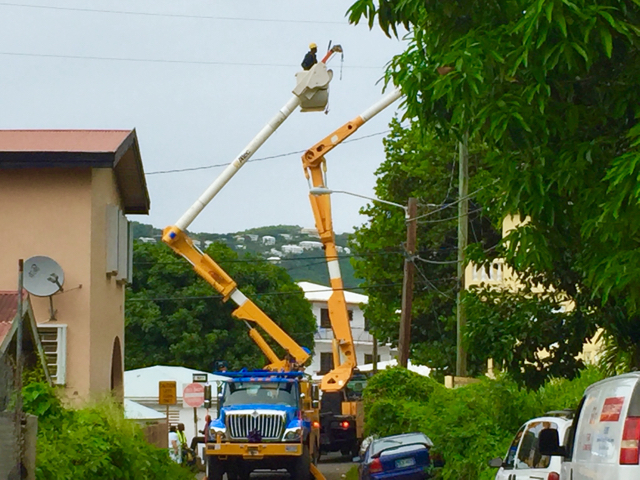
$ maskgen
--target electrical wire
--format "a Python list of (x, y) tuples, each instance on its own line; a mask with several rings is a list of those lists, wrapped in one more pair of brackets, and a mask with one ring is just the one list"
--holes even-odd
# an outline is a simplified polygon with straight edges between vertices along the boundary
[(64, 11), (71, 11), (89, 13), (100, 13), (158, 17), (179, 18), (203, 20), (213, 20), (272, 23), (315, 24), (329, 24), (349, 26), (347, 22), (300, 19), (266, 19), (201, 15), (179, 14), (148, 12), (138, 12), (115, 10), (97, 9), (93, 9), (73, 7), (65, 7), (44, 5), (24, 4), (19, 4), (7, 2), (0, 2), (0, 6), (4, 6), (19, 7), (37, 9), (44, 9)]
[[(111, 61), (148, 63), (171, 64), (205, 65), (226, 66), (272, 67), (285, 68), (298, 68), (298, 66), (293, 64), (259, 63), (218, 61), (190, 60), (160, 59), (118, 57), (96, 56), (73, 55), (65, 54), (50, 54), (38, 53), (16, 52), (0, 51), (0, 55), (45, 58), (58, 58), (80, 60)], [(362, 70), (383, 70), (385, 66), (370, 66), (348, 65), (347, 68)]]
[[(158, 171), (149, 172), (145, 174), (146, 176), (163, 174), (184, 172), (202, 170), (225, 167), (229, 165), (229, 163), (222, 163), (224, 164), (219, 164), (204, 166), (192, 167), (177, 169)], [(246, 163), (263, 161), (295, 155), (300, 155), (306, 152), (308, 150), (299, 150), (286, 153), (252, 159), (249, 159)], [(383, 135), (389, 132), (390, 130), (383, 131), (370, 134), (341, 142), (344, 144), (363, 140), (371, 137)]]
[(459, 198), (453, 202), (444, 205), (432, 211), (425, 214), (414, 217), (406, 220), (407, 222), (417, 220), (434, 214), (438, 212), (446, 209), (459, 203), (464, 200), (472, 197), (479, 192), (492, 185), (496, 183), (500, 179), (496, 179), (490, 184), (482, 187), (464, 196)]
[[(417, 223), (421, 225), (426, 224), (430, 224), (443, 222), (453, 220), (459, 219), (459, 215), (455, 215), (457, 216), (454, 216), (442, 219), (430, 220), (420, 221)], [(478, 208), (467, 213), (467, 216), (475, 213), (480, 212), (484, 209), (482, 208)]]
[[(329, 293), (335, 291), (346, 291), (363, 290), (389, 287), (402, 285), (401, 281), (396, 283), (378, 284), (377, 285), (363, 286), (345, 287), (341, 289), (333, 289), (329, 287), (325, 289), (311, 290), (304, 292), (275, 292), (253, 293), (252, 292), (251, 297), (259, 298), (265, 296), (303, 296), (307, 293)], [(170, 297), (142, 298), (127, 298), (125, 302), (152, 301), (167, 301), (194, 300), (217, 299), (222, 298), (222, 295), (209, 295), (205, 296), (192, 296)]]

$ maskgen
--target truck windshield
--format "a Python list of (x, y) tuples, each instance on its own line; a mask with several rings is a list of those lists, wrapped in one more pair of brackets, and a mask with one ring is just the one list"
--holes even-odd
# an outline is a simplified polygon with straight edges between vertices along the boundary
[(298, 406), (298, 398), (296, 386), (294, 382), (229, 382), (226, 385), (223, 397), (223, 405), (232, 406), (232, 405), (255, 404), (279, 405), (294, 406)]

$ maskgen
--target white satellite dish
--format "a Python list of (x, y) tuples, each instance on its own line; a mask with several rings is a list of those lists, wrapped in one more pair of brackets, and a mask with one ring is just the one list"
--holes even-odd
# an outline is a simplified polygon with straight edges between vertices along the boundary
[(23, 280), (24, 288), (30, 293), (36, 296), (44, 297), (53, 295), (61, 290), (64, 283), (64, 272), (58, 263), (49, 257), (43, 256), (35, 256), (28, 259), (24, 262), (24, 271)]

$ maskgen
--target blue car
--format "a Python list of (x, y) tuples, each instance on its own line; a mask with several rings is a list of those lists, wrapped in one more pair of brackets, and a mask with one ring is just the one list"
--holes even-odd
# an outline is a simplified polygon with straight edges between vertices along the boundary
[(409, 480), (422, 480), (430, 477), (432, 464), (430, 456), (430, 450), (433, 445), (432, 441), (425, 435), (421, 433), (410, 433), (373, 439), (360, 458), (359, 473), (359, 480), (386, 480), (390, 479)]

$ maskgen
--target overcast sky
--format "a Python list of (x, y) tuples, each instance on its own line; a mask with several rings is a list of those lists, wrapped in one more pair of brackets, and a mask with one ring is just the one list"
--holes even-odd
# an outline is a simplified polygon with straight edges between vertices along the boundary
[[(389, 39), (377, 29), (349, 25), (344, 15), (351, 1), (269, 0), (108, 0), (18, 0), (0, 3), (0, 129), (136, 129), (151, 198), (151, 215), (129, 217), (161, 228), (174, 223), (223, 169), (217, 168), (180, 173), (152, 174), (163, 170), (228, 164), (290, 98), (297, 70), (310, 42), (318, 43), (320, 59), (330, 40), (344, 46), (344, 65), (337, 56), (330, 64), (335, 73), (330, 92), (330, 114), (295, 112), (254, 156), (254, 160), (304, 150), (347, 121), (354, 118), (382, 96), (384, 65), (404, 48), (401, 41)], [(269, 225), (290, 224), (313, 227), (313, 218), (307, 198), (308, 187), (302, 171), (299, 153), (246, 164), (197, 219), (189, 230), (222, 233)], [(352, 138), (368, 137), (341, 146), (328, 155), (329, 187), (373, 196), (374, 173), (384, 158), (382, 139), (399, 102), (362, 127)], [(357, 211), (368, 201), (341, 194), (333, 194), (334, 226), (339, 234), (367, 221)]]

